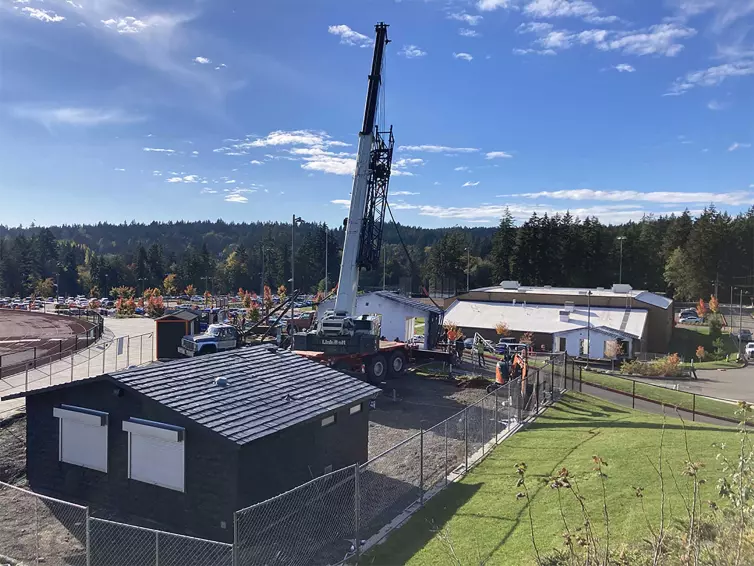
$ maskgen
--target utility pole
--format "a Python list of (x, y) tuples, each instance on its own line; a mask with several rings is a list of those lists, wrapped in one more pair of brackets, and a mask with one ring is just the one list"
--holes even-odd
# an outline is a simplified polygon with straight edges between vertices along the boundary
[(467, 269), (466, 276), (467, 274), (466, 289), (467, 293), (469, 292), (470, 288), (470, 283), (469, 285), (470, 277), (470, 247), (466, 247), (467, 255)]
[(719, 297), (718, 293), (719, 289), (719, 273), (716, 272), (716, 278), (714, 282), (715, 288), (715, 297), (717, 298)]
[[(297, 217), (293, 213), (292, 220), (292, 228), (291, 251), (291, 288), (289, 292), (289, 296), (292, 297), (294, 292), (295, 284), (294, 272), (295, 268), (295, 259), (294, 242), (295, 228), (298, 223), (302, 223), (303, 221), (301, 217)], [(291, 329), (293, 326), (293, 321), (295, 312), (294, 301), (291, 300)], [(293, 348), (292, 337), (291, 335), (291, 348)]]
[(623, 283), (622, 282), (622, 268), (623, 246), (623, 242), (627, 239), (626, 237), (621, 235), (617, 237), (617, 239), (620, 243), (620, 249), (619, 272), (619, 284)]
[(591, 345), (590, 341), (591, 315), (591, 307), (590, 300), (592, 292), (589, 289), (587, 293), (588, 307), (588, 313), (587, 336), (587, 359), (586, 368), (589, 368), (590, 355)]
[(741, 289), (740, 292), (739, 315), (739, 331), (738, 335), (739, 349), (739, 354), (741, 350), (741, 336), (743, 319), (742, 308), (743, 289)]

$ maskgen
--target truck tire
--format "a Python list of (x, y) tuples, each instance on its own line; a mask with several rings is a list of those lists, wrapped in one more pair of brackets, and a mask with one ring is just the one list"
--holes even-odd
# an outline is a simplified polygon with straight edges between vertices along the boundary
[(365, 360), (365, 367), (368, 380), (370, 382), (378, 383), (385, 379), (388, 372), (388, 367), (385, 356), (381, 354), (377, 354), (370, 357)]
[(201, 348), (197, 354), (198, 355), (205, 355), (209, 354), (216, 353), (217, 350), (215, 345), (213, 343), (212, 345), (208, 345)]
[(391, 376), (399, 377), (404, 374), (407, 364), (407, 357), (404, 351), (400, 349), (393, 351), (389, 357), (388, 366)]

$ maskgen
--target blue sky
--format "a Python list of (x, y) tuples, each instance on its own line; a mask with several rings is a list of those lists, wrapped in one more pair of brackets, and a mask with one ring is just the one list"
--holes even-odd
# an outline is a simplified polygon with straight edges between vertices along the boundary
[(425, 226), (494, 225), (507, 205), (519, 220), (535, 211), (597, 216), (607, 224), (640, 218), (645, 213), (697, 211), (711, 202), (735, 214), (754, 202), (754, 0), (331, 0), (266, 2), (90, 0), (0, 0), (0, 224), (15, 225), (223, 218), (228, 221), (287, 220), (294, 213), (307, 220), (339, 223), (346, 214), (357, 134), (362, 118), (375, 22), (390, 23), (385, 75), (385, 123), (394, 125), (396, 149), (390, 199), (398, 221)]

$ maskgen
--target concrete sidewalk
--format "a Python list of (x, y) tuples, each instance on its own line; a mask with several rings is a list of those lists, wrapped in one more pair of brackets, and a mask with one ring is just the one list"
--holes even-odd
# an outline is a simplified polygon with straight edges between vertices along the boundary
[[(89, 348), (80, 350), (58, 361), (0, 379), (0, 398), (17, 393), (69, 382), (154, 361), (154, 321), (150, 319), (105, 319), (105, 330), (103, 338)], [(24, 398), (7, 401), (0, 401), (0, 421), (25, 405)]]

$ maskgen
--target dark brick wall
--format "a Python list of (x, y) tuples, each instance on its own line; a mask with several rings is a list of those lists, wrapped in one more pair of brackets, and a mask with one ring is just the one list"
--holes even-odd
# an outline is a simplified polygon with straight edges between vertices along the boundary
[[(238, 508), (236, 494), (238, 457), (239, 451), (236, 445), (165, 407), (141, 395), (125, 390), (120, 398), (113, 394), (117, 386), (109, 382), (95, 382), (27, 397), (27, 461), (28, 475), (32, 489), (68, 500), (116, 510), (122, 519), (132, 516), (154, 521), (156, 527), (162, 526), (182, 533), (214, 539), (231, 540), (233, 531), (233, 511)], [(185, 493), (127, 479), (127, 433), (122, 430), (122, 421), (134, 417), (185, 427)], [(108, 459), (108, 474), (58, 461), (58, 420), (53, 417), (53, 408), (61, 404), (75, 405), (109, 413)], [(220, 521), (225, 521), (226, 529), (220, 527)]]
[(321, 426), (321, 417), (307, 423), (303, 423), (252, 443), (241, 448), (239, 476), (239, 509), (291, 489), (323, 474), (325, 467), (331, 465), (333, 471), (357, 463), (364, 463), (368, 460), (369, 402), (364, 400), (361, 413), (350, 415), (348, 406), (338, 411), (335, 424), (325, 427)]

